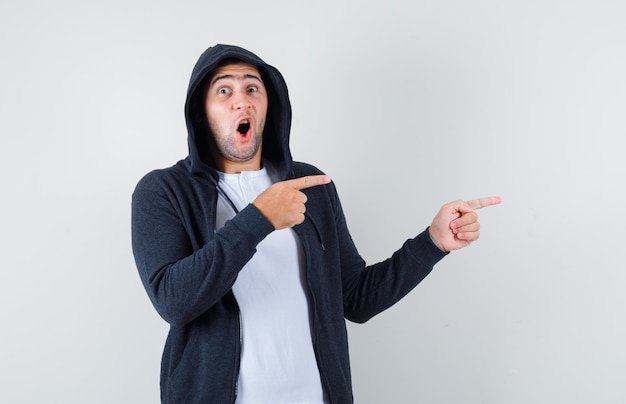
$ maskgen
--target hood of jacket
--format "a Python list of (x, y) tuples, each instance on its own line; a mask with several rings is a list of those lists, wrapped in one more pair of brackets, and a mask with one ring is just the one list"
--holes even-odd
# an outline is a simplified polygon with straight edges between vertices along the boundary
[(268, 107), (263, 137), (262, 157), (264, 161), (269, 161), (278, 169), (281, 179), (285, 179), (291, 174), (292, 158), (289, 146), (289, 141), (292, 113), (286, 83), (280, 72), (253, 53), (238, 46), (219, 44), (208, 48), (200, 56), (193, 69), (188, 88), (185, 106), (185, 114), (188, 136), (189, 156), (187, 160), (188, 167), (193, 174), (217, 178), (217, 173), (209, 150), (211, 134), (207, 124), (204, 106), (204, 84), (214, 69), (223, 61), (233, 59), (253, 65), (258, 69), (268, 94)]

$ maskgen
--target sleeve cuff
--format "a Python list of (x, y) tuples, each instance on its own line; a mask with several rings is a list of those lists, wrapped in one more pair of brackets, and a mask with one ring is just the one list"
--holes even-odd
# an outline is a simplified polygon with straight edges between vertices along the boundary
[(424, 231), (409, 241), (414, 257), (423, 264), (429, 267), (433, 266), (450, 253), (442, 251), (432, 240), (428, 231), (428, 227)]
[(233, 224), (242, 232), (252, 239), (258, 239), (259, 242), (269, 234), (275, 230), (273, 226), (254, 205), (248, 204), (245, 208), (238, 213), (232, 220)]

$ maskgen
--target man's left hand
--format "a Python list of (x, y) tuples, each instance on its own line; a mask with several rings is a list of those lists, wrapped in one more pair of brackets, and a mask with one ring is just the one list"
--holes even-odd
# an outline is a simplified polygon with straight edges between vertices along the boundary
[(492, 196), (466, 201), (461, 200), (449, 203), (443, 206), (434, 218), (429, 230), (430, 237), (437, 246), (442, 250), (446, 252), (460, 249), (467, 246), (479, 238), (480, 224), (475, 210), (485, 207), (501, 203), (501, 198), (497, 196)]

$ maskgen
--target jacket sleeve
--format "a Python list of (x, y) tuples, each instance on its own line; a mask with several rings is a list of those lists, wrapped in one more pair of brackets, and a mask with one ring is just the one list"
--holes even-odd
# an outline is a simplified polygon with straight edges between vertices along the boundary
[(258, 243), (274, 230), (272, 226), (253, 205), (249, 205), (217, 231), (205, 245), (195, 247), (189, 234), (190, 230), (183, 224), (182, 213), (175, 205), (170, 195), (154, 186), (145, 186), (141, 181), (132, 196), (132, 247), (139, 274), (151, 301), (160, 315), (170, 324), (180, 326), (186, 324), (205, 312), (230, 291), (240, 270), (254, 254)]
[(345, 318), (353, 322), (362, 323), (390, 307), (400, 300), (424, 279), (432, 270), (435, 264), (447, 255), (434, 244), (429, 235), (427, 229), (414, 238), (408, 240), (386, 260), (372, 265), (367, 265), (359, 254), (349, 233), (344, 215), (338, 198), (335, 193), (335, 223), (338, 233), (342, 276), (342, 282)]

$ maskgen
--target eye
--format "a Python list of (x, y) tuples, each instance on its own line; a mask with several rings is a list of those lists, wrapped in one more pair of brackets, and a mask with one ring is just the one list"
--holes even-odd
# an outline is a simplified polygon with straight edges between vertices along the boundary
[(218, 95), (219, 94), (228, 94), (230, 93), (230, 89), (226, 87), (222, 87), (217, 90)]
[(248, 88), (248, 92), (258, 92), (259, 90), (260, 89), (256, 86), (249, 86)]

